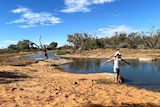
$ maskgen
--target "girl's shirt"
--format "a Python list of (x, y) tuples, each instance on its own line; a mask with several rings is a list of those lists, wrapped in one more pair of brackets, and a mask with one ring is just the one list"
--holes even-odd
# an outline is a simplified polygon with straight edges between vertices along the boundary
[(121, 59), (122, 58), (114, 58), (114, 68), (119, 68), (120, 63)]

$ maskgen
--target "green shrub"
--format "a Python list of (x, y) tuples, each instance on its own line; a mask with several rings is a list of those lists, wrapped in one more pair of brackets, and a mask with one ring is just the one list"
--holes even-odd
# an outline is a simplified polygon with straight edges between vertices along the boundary
[(138, 49), (145, 49), (145, 46), (143, 45), (138, 45)]
[(67, 50), (59, 50), (55, 53), (58, 55), (64, 55), (68, 53)]

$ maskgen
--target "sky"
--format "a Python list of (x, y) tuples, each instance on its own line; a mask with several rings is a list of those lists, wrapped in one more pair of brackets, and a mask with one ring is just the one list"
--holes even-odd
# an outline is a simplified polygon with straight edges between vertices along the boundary
[(18, 41), (22, 40), (27, 39), (38, 44), (39, 44), (39, 38), (41, 35), (41, 40), (43, 44), (48, 44), (52, 42), (57, 42), (59, 46), (68, 45), (67, 38), (68, 34), (81, 33), (86, 33), (90, 35), (95, 35), (99, 38), (104, 37), (109, 37), (113, 36), (115, 32), (123, 32), (128, 33), (140, 31), (146, 31), (150, 30), (153, 25), (156, 29), (160, 29), (160, 0), (0, 0), (0, 48), (6, 48), (12, 44), (17, 44)]

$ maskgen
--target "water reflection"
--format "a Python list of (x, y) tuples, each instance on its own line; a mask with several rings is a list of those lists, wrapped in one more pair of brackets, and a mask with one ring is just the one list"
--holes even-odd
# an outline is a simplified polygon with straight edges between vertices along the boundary
[[(122, 62), (121, 64), (120, 71), (121, 75), (125, 78), (125, 84), (132, 85), (144, 88), (149, 89), (160, 92), (160, 61), (146, 62), (141, 62), (137, 60), (129, 60), (130, 66)], [(72, 63), (67, 65), (61, 66), (63, 68), (68, 72), (84, 74), (89, 73), (101, 73), (106, 72), (113, 73), (113, 62), (108, 63), (104, 65), (103, 62), (106, 60), (102, 59), (72, 59), (75, 61)]]
[(87, 73), (93, 73), (98, 72), (101, 62), (100, 59), (93, 59), (87, 60), (89, 59), (84, 59), (78, 58), (80, 59), (74, 59), (73, 58), (74, 62), (67, 65), (62, 66), (62, 68), (64, 68), (67, 72), (78, 73), (84, 73), (82, 74)]
[(74, 61), (77, 63), (71, 63), (69, 67), (72, 69), (80, 70), (82, 73), (84, 71), (86, 73), (91, 73), (92, 71), (92, 69), (97, 70), (100, 64), (99, 60), (95, 60), (91, 59), (93, 60), (81, 59), (75, 59)]

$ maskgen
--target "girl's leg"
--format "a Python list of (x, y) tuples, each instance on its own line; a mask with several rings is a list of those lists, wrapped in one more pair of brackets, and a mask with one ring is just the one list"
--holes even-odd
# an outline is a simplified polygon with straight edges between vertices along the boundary
[(116, 84), (117, 82), (117, 73), (115, 73), (115, 78), (114, 76), (115, 82)]
[(116, 72), (115, 79), (115, 83), (118, 83), (119, 73), (119, 69), (117, 69)]
[(118, 83), (118, 73), (116, 71), (115, 78), (115, 83)]

